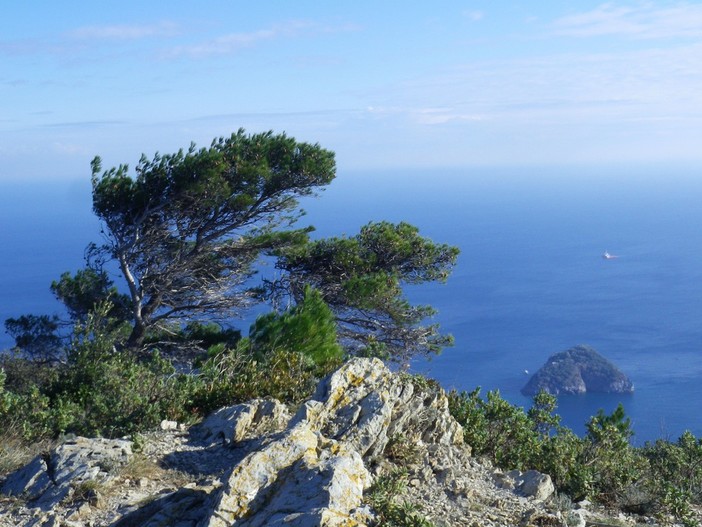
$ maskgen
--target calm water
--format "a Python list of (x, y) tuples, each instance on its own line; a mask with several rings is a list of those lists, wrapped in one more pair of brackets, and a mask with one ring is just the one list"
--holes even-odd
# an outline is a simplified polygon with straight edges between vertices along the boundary
[[(702, 436), (702, 362), (700, 358), (702, 338), (702, 208), (702, 186), (693, 178), (661, 172), (504, 170), (470, 172), (420, 171), (404, 173), (342, 174), (320, 198), (305, 204), (308, 214), (304, 221), (316, 225), (319, 236), (353, 234), (369, 220), (411, 221), (432, 239), (460, 246), (462, 253), (456, 270), (446, 285), (412, 288), (411, 299), (432, 304), (441, 311), (436, 321), (455, 336), (456, 345), (430, 361), (416, 360), (413, 367), (438, 379), (445, 387), (497, 389), (512, 402), (527, 406), (529, 401), (518, 393), (528, 378), (524, 371), (536, 371), (550, 355), (577, 344), (589, 344), (616, 363), (635, 382), (636, 392), (630, 396), (589, 395), (559, 397), (559, 411), (568, 425), (580, 431), (587, 417), (601, 408), (611, 412), (621, 400), (634, 423), (637, 442), (663, 437), (675, 439), (686, 428)], [(99, 227), (91, 215), (88, 182), (71, 184), (7, 185), (0, 197), (0, 319), (25, 313), (49, 313), (59, 309), (47, 286), (63, 272), (81, 267), (84, 245), (99, 238)], [(607, 262), (600, 255), (606, 250), (621, 257)], [(1, 335), (0, 348), (12, 344), (7, 335)]]

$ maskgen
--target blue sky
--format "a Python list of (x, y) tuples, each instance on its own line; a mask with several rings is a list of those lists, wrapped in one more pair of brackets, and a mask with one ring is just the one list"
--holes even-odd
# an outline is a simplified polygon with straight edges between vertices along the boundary
[(202, 146), (241, 127), (252, 133), (271, 129), (336, 150), (339, 170), (426, 167), (677, 163), (698, 166), (702, 159), (702, 2), (480, 1), (388, 2), (358, 0), (329, 2), (216, 0), (156, 2), (124, 0), (117, 2), (50, 1), (7, 2), (0, 18), (0, 179), (82, 178), (88, 176), (90, 159), (99, 153), (107, 166), (125, 162), (133, 166), (141, 153), (172, 152), (194, 141)]

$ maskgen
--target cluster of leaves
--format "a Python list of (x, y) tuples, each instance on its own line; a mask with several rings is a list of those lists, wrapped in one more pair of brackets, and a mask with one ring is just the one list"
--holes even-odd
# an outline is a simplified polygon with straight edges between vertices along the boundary
[(469, 393), (450, 392), (449, 397), (450, 412), (464, 427), (464, 438), (476, 454), (488, 457), (499, 466), (510, 469), (534, 469), (550, 474), (558, 490), (577, 500), (587, 498), (635, 512), (655, 512), (662, 516), (671, 515), (688, 525), (695, 525), (690, 512), (690, 503), (702, 503), (702, 442), (687, 431), (676, 444), (662, 441), (641, 448), (632, 447), (630, 440), (633, 434), (630, 423), (621, 404), (609, 415), (601, 410), (586, 423), (586, 434), (581, 438), (560, 423), (554, 396), (541, 391), (534, 397), (533, 406), (527, 411), (504, 400), (497, 391), (490, 391), (483, 400), (479, 388)]
[(443, 244), (437, 244), (419, 235), (418, 228), (406, 223), (377, 222), (368, 224), (354, 237), (335, 237), (282, 248), (276, 252), (277, 260), (276, 267), (284, 272), (281, 279), (267, 284), (266, 293), (277, 302), (281, 296), (291, 297), (297, 302), (304, 294), (305, 288), (310, 285), (319, 291), (336, 316), (340, 338), (358, 351), (380, 353), (397, 360), (406, 360), (410, 355), (434, 353), (453, 342), (450, 336), (440, 334), (436, 325), (422, 326), (420, 322), (436, 313), (431, 306), (409, 304), (403, 293), (403, 286), (420, 284), (430, 281), (445, 282), (455, 264), (459, 252), (457, 248)]

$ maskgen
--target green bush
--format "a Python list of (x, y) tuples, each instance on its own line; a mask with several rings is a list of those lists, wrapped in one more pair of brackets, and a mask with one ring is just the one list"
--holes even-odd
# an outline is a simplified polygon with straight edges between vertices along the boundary
[(498, 391), (489, 391), (485, 399), (480, 398), (480, 387), (469, 393), (458, 393), (454, 391), (449, 394), (449, 407), (452, 414), (464, 428), (464, 439), (472, 447), (475, 454), (489, 457), (499, 466), (514, 469), (533, 468), (534, 458), (538, 457), (540, 443), (536, 425), (520, 407), (513, 406), (501, 397)]
[(408, 485), (408, 473), (406, 469), (398, 468), (378, 477), (373, 484), (366, 492), (363, 500), (372, 507), (377, 515), (377, 527), (434, 527), (432, 523), (423, 516), (416, 505), (405, 501), (400, 501), (400, 497)]
[(5, 380), (4, 384), (5, 390), (21, 395), (29, 393), (35, 387), (43, 391), (55, 381), (59, 371), (62, 366), (54, 363), (40, 362), (27, 358), (20, 353), (15, 352), (0, 355), (0, 368), (5, 372)]
[(308, 287), (301, 303), (281, 314), (275, 312), (260, 316), (250, 328), (250, 337), (241, 339), (233, 348), (222, 343), (212, 346), (208, 351), (208, 359), (201, 364), (200, 377), (203, 384), (196, 398), (197, 412), (206, 413), (219, 407), (246, 401), (252, 398), (270, 396), (286, 402), (297, 403), (311, 395), (320, 377), (332, 371), (342, 363), (343, 350), (338, 343), (334, 316), (317, 291)]
[(631, 435), (630, 423), (620, 405), (610, 416), (601, 411), (587, 423), (588, 434), (581, 439), (569, 429), (559, 426), (559, 417), (555, 415), (556, 401), (554, 397), (543, 392), (534, 396), (534, 404), (528, 412), (505, 401), (497, 391), (488, 392), (486, 399), (480, 398), (480, 388), (468, 393), (450, 392), (449, 397), (449, 410), (464, 428), (464, 438), (477, 455), (487, 456), (499, 466), (508, 469), (534, 469), (550, 474), (557, 488), (575, 499), (589, 498), (615, 505), (631, 485), (645, 474), (647, 464), (644, 458), (629, 442)]
[(193, 416), (188, 414), (196, 388), (197, 380), (192, 377), (175, 373), (171, 364), (155, 353), (146, 361), (126, 352), (121, 352), (97, 357), (92, 354), (83, 355), (63, 373), (53, 389), (56, 426), (60, 432), (73, 432), (84, 435), (120, 436), (157, 426), (163, 418), (184, 421), (191, 420)]
[(698, 439), (689, 431), (685, 431), (675, 443), (662, 440), (646, 444), (642, 450), (643, 454), (648, 460), (654, 473), (658, 476), (658, 481), (664, 481), (689, 494), (692, 500), (698, 503), (702, 503), (702, 439)]
[(592, 495), (601, 502), (612, 504), (618, 503), (629, 486), (641, 478), (646, 473), (646, 461), (639, 451), (631, 446), (630, 439), (633, 434), (630, 424), (630, 419), (626, 417), (623, 406), (619, 404), (612, 414), (607, 415), (601, 410), (586, 423), (587, 434), (584, 439), (585, 446), (580, 464), (591, 468), (592, 484)]
[[(20, 360), (8, 361), (14, 375), (13, 390), (5, 389), (6, 373), (0, 375), (0, 423), (5, 431), (31, 441), (68, 432), (86, 435), (119, 436), (156, 426), (163, 419), (187, 420), (193, 418), (189, 412), (199, 381), (196, 377), (176, 374), (172, 365), (154, 352), (146, 359), (124, 351), (118, 352), (113, 344), (118, 335), (104, 321), (111, 308), (106, 302), (86, 316), (86, 320), (75, 327), (71, 343), (67, 350), (67, 363), (63, 365), (38, 365)], [(31, 372), (32, 381), (18, 382), (16, 378), (20, 372)]]
[(29, 387), (25, 393), (19, 394), (6, 390), (5, 385), (6, 375), (4, 371), (0, 369), (0, 428), (5, 435), (18, 437), (28, 442), (40, 440), (52, 435), (54, 431), (53, 422), (53, 414), (49, 398), (40, 392), (37, 386)]
[(702, 496), (702, 441), (689, 432), (684, 433), (676, 443), (660, 440), (643, 448), (635, 448), (629, 443), (633, 434), (630, 423), (621, 404), (609, 415), (601, 410), (586, 423), (587, 435), (579, 437), (569, 429), (559, 425), (554, 396), (542, 393), (535, 395), (533, 405), (527, 412), (506, 402), (497, 392), (490, 392), (482, 400), (479, 388), (469, 393), (450, 392), (448, 408), (463, 427), (466, 442), (471, 445), (475, 454), (487, 456), (500, 467), (508, 469), (532, 468), (550, 475), (558, 491), (576, 500), (586, 498), (634, 512), (658, 515), (663, 521), (673, 518), (688, 527), (697, 525), (690, 508), (691, 503), (701, 504)]
[(322, 369), (339, 364), (343, 355), (343, 350), (337, 341), (336, 320), (333, 313), (324, 301), (319, 291), (307, 286), (301, 303), (281, 314), (273, 312), (259, 317), (251, 327), (249, 334), (251, 350), (259, 359), (277, 351), (296, 352), (306, 356)]

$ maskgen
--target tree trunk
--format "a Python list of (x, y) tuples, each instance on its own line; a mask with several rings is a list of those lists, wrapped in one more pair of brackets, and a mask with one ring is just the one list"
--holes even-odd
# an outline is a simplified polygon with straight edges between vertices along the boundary
[(126, 343), (126, 347), (133, 350), (138, 351), (142, 346), (145, 338), (146, 330), (145, 326), (141, 322), (136, 322), (130, 335)]

